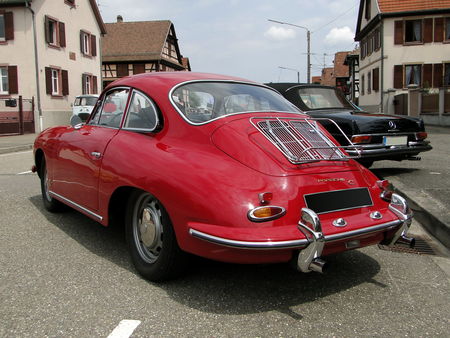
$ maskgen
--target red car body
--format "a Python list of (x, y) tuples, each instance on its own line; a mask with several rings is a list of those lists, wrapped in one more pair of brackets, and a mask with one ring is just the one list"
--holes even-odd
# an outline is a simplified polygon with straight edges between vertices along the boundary
[[(391, 243), (403, 238), (411, 220), (411, 213), (402, 198), (388, 191), (386, 182), (378, 180), (370, 171), (347, 157), (345, 152), (320, 125), (291, 106), (288, 111), (271, 111), (266, 100), (285, 100), (269, 88), (245, 80), (224, 76), (186, 72), (144, 74), (118, 80), (105, 89), (86, 124), (56, 127), (45, 130), (37, 137), (34, 147), (36, 169), (41, 177), (44, 202), (50, 211), (63, 202), (106, 226), (115, 219), (130, 228), (127, 237), (135, 264), (140, 273), (151, 280), (162, 280), (173, 276), (175, 268), (168, 267), (185, 252), (221, 261), (240, 263), (264, 263), (285, 262), (296, 259), (300, 271), (322, 271), (324, 264), (322, 256), (382, 242)], [(329, 158), (294, 160), (286, 155), (286, 148), (273, 135), (275, 127), (282, 127), (292, 133), (303, 130), (304, 126), (313, 134), (320, 133), (327, 141)], [(137, 115), (136, 101), (138, 106), (147, 105), (152, 107), (157, 120), (151, 128), (127, 127)], [(264, 109), (255, 110), (256, 106), (231, 113), (231, 97), (234, 105), (248, 101), (254, 91), (268, 96), (262, 102)], [(233, 93), (225, 98), (193, 91), (213, 86), (229, 91), (243, 89), (251, 94)], [(221, 116), (214, 116), (213, 107), (220, 104), (224, 106)], [(111, 113), (123, 101), (122, 115)], [(174, 239), (170, 245), (166, 242), (172, 234)], [(180, 102), (183, 95), (191, 103)], [(320, 212), (311, 209), (311, 205), (317, 205)], [(98, 123), (103, 118), (109, 125)], [(181, 253), (172, 257), (171, 252)]]

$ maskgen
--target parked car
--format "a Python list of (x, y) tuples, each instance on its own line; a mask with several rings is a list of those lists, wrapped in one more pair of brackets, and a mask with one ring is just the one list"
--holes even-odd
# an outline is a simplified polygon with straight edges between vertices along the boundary
[[(342, 92), (334, 87), (319, 85), (291, 83), (268, 83), (267, 85), (277, 90), (287, 99), (303, 111), (313, 117), (326, 119), (319, 122), (343, 145), (358, 145), (362, 151), (360, 157), (359, 162), (369, 168), (375, 161), (384, 160), (419, 160), (418, 154), (432, 149), (427, 138), (423, 120), (419, 118), (403, 116), (364, 112), (358, 107), (346, 99)], [(353, 156), (358, 156), (357, 152), (349, 149), (348, 153)], [(332, 123), (328, 119), (335, 121), (344, 134)]]
[(397, 242), (412, 244), (413, 240), (405, 236), (411, 221), (412, 214), (404, 199), (389, 190), (387, 181), (380, 181), (368, 170), (347, 156), (346, 151), (312, 118), (302, 113), (275, 91), (265, 86), (234, 77), (186, 72), (139, 74), (121, 79), (108, 86), (101, 95), (87, 123), (47, 129), (38, 136), (34, 145), (34, 168), (40, 178), (44, 206), (50, 211), (58, 211), (64, 203), (106, 226), (115, 223), (124, 225), (129, 251), (137, 271), (149, 280), (160, 281), (175, 276), (186, 267), (186, 252), (218, 261), (241, 263), (269, 263), (294, 261), (300, 272), (323, 271), (325, 264), (323, 256), (383, 242), (389, 244)]
[(97, 101), (98, 97), (98, 95), (91, 94), (93, 95), (84, 95), (76, 96), (75, 100), (72, 106), (73, 114), (72, 116), (78, 115), (80, 118), (83, 122), (87, 120), (93, 109)]

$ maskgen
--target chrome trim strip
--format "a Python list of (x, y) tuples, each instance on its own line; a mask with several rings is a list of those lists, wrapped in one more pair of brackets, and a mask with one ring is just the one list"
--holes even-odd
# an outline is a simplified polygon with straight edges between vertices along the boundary
[(194, 237), (216, 244), (222, 245), (234, 248), (247, 249), (279, 249), (298, 248), (302, 248), (308, 245), (309, 243), (308, 239), (303, 239), (287, 241), (269, 241), (261, 242), (243, 241), (233, 240), (215, 236), (190, 228), (189, 230), (189, 234)]
[[(304, 239), (285, 241), (267, 241), (263, 242), (243, 241), (233, 240), (215, 236), (190, 228), (189, 230), (189, 234), (194, 237), (200, 239), (216, 244), (234, 248), (245, 249), (292, 249), (296, 248), (298, 249), (306, 247), (311, 241)], [(393, 221), (365, 228), (332, 235), (324, 236), (325, 242), (331, 242), (359, 236), (393, 228), (402, 224), (404, 221), (398, 220)]]
[(95, 213), (68, 199), (54, 192), (50, 191), (49, 192), (49, 193), (58, 199), (60, 199), (65, 202), (77, 208), (99, 220), (103, 220), (103, 217)]

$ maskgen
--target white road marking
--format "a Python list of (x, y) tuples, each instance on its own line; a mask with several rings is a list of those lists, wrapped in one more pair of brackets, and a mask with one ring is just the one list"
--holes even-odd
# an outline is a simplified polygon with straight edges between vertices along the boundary
[(0, 157), (3, 157), (12, 155), (23, 154), (30, 153), (33, 151), (31, 150), (27, 151), (17, 152), (6, 153), (4, 154), (0, 154)]
[(17, 175), (23, 175), (32, 173), (32, 172), (30, 169), (29, 171), (22, 172), (20, 173), (15, 174)]
[(109, 338), (126, 338), (130, 337), (134, 330), (140, 325), (141, 321), (137, 320), (122, 320), (119, 324), (111, 333), (108, 337)]

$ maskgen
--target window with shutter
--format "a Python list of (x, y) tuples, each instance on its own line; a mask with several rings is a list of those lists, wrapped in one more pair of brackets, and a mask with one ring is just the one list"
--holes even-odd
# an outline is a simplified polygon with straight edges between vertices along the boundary
[(410, 85), (414, 85), (421, 86), (422, 84), (422, 65), (412, 64), (414, 65), (405, 65), (405, 82), (404, 82), (406, 87)]
[(46, 41), (50, 46), (57, 47), (66, 47), (65, 28), (65, 24), (62, 22), (60, 22), (56, 19), (46, 16), (45, 19), (45, 37)]
[(371, 94), (372, 88), (372, 73), (370, 70), (367, 75), (367, 94)]
[(11, 12), (3, 12), (5, 13), (0, 13), (0, 41), (14, 40), (14, 30), (13, 13)]
[(96, 40), (96, 36), (86, 31), (80, 30), (80, 48), (82, 55), (87, 56), (96, 56), (97, 54)]
[(0, 14), (0, 41), (5, 41), (6, 39), (6, 31), (5, 20), (5, 16), (4, 14)]
[(57, 96), (64, 96), (69, 94), (68, 74), (67, 70), (64, 70), (56, 68), (49, 67), (45, 67), (46, 92), (48, 95)]

